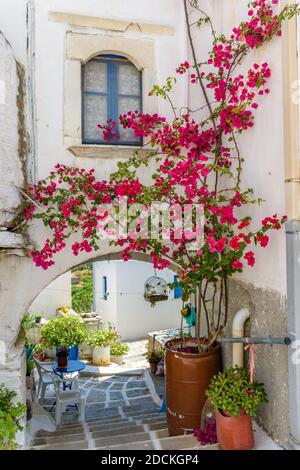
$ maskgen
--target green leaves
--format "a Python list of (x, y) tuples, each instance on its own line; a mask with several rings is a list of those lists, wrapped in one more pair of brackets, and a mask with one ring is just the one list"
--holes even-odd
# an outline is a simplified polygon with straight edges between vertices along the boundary
[(11, 450), (16, 449), (17, 446), (15, 440), (15, 436), (17, 431), (22, 429), (20, 422), (21, 417), (23, 416), (26, 410), (26, 406), (19, 402), (15, 404), (13, 401), (17, 393), (7, 390), (4, 384), (0, 384), (0, 450)]
[(46, 323), (41, 329), (41, 335), (44, 341), (44, 347), (51, 349), (59, 347), (64, 347), (69, 348), (75, 345), (78, 346), (86, 341), (88, 333), (86, 328), (80, 317), (73, 315), (69, 315), (65, 317), (62, 316), (53, 318)]
[(113, 341), (119, 338), (119, 336), (115, 330), (110, 326), (108, 330), (103, 329), (97, 332), (91, 332), (88, 339), (88, 344), (93, 347), (105, 347), (110, 346)]
[(258, 408), (261, 402), (269, 402), (263, 384), (254, 381), (251, 385), (249, 372), (247, 369), (239, 367), (234, 367), (219, 373), (218, 375), (214, 376), (206, 393), (216, 411), (222, 411), (228, 413), (233, 417), (239, 417), (242, 409), (248, 416), (256, 416)]
[(113, 356), (119, 356), (127, 354), (129, 350), (129, 346), (127, 344), (117, 340), (118, 341), (113, 341), (110, 346), (110, 354)]

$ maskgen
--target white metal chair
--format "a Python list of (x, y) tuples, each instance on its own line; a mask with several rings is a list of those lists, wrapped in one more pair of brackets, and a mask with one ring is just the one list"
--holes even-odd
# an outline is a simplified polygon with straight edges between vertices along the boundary
[[(54, 386), (56, 394), (56, 402), (55, 404), (56, 408), (55, 410), (56, 424), (60, 426), (62, 414), (65, 408), (71, 405), (75, 405), (79, 415), (79, 420), (82, 421), (84, 420), (85, 403), (85, 395), (82, 390), (79, 389), (77, 377), (70, 378), (68, 377), (61, 378), (56, 374), (52, 372), (51, 376)], [(65, 388), (66, 381), (71, 385), (71, 389), (67, 390)]]
[(45, 396), (45, 393), (48, 386), (53, 384), (51, 376), (52, 368), (52, 363), (48, 363), (46, 366), (43, 362), (38, 361), (37, 359), (33, 357), (33, 358), (35, 362), (39, 378), (38, 387), (36, 397), (37, 395), (37, 399), (42, 398), (42, 400)]

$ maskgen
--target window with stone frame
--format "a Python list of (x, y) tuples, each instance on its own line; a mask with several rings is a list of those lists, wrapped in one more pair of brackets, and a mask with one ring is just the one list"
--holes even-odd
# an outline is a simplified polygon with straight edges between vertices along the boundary
[[(131, 129), (124, 129), (119, 123), (119, 115), (131, 111), (142, 111), (142, 73), (126, 57), (106, 54), (97, 56), (88, 61), (82, 68), (82, 140), (83, 144), (100, 144), (137, 146), (142, 144), (141, 138), (135, 136)], [(115, 130), (117, 139), (112, 138), (109, 142), (105, 141), (102, 130), (98, 128), (98, 124), (105, 125), (111, 121), (116, 122)]]

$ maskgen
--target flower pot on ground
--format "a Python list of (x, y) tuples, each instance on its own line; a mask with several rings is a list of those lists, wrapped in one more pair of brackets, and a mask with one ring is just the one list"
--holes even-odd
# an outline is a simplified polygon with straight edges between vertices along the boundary
[(188, 431), (192, 432), (196, 428), (200, 428), (202, 410), (206, 401), (206, 391), (212, 378), (221, 369), (221, 364), (220, 345), (215, 345), (206, 352), (198, 352), (196, 339), (190, 339), (186, 340), (183, 347), (182, 339), (175, 339), (166, 343), (165, 348), (166, 399), (167, 401), (167, 418), (169, 433), (172, 436), (181, 435)]
[(36, 344), (33, 350), (33, 354), (35, 358), (39, 361), (44, 361), (45, 355), (42, 347), (41, 344)]
[(151, 373), (154, 374), (157, 372), (158, 365), (164, 355), (164, 351), (161, 349), (158, 350), (154, 349), (150, 351), (149, 351), (147, 355), (147, 359), (149, 363)]
[(75, 345), (70, 348), (69, 349), (69, 360), (78, 360), (79, 358), (79, 351), (78, 346)]
[(49, 320), (41, 329), (41, 334), (43, 341), (43, 346), (47, 349), (65, 348), (68, 350), (74, 346), (78, 347), (86, 341), (88, 336), (88, 332), (83, 322), (80, 317), (74, 315), (70, 315), (65, 317), (56, 317)]
[(124, 361), (124, 356), (128, 353), (129, 349), (129, 347), (127, 344), (117, 340), (118, 341), (113, 341), (110, 347), (110, 357), (111, 361), (119, 365), (122, 365)]
[(89, 345), (93, 347), (92, 360), (93, 364), (105, 366), (110, 364), (110, 347), (112, 342), (118, 338), (118, 335), (114, 329), (109, 325), (108, 329), (103, 329), (97, 332), (91, 332), (89, 336), (88, 341)]
[(254, 437), (252, 427), (252, 417), (256, 416), (258, 408), (261, 402), (268, 402), (267, 395), (262, 384), (255, 381), (251, 382), (249, 371), (243, 368), (234, 367), (236, 368), (230, 368), (214, 377), (211, 382), (207, 391), (207, 394), (216, 412), (217, 437), (222, 450), (251, 450), (254, 446)]

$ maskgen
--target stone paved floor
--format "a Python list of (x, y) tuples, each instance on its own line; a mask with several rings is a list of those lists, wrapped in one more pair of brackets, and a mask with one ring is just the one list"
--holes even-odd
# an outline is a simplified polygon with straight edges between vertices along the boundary
[[(137, 376), (128, 376), (117, 375), (113, 376), (81, 378), (79, 378), (79, 387), (84, 391), (86, 397), (85, 420), (91, 420), (100, 417), (120, 414), (121, 417), (130, 411), (134, 411), (137, 407), (141, 407), (146, 410), (159, 410), (158, 406), (154, 401), (143, 377)], [(54, 417), (55, 409), (51, 410), (54, 400), (55, 393), (53, 388), (49, 386), (45, 399), (40, 400), (40, 404)], [(63, 414), (62, 424), (78, 421), (75, 408), (71, 408)]]

